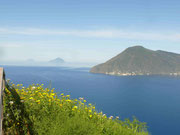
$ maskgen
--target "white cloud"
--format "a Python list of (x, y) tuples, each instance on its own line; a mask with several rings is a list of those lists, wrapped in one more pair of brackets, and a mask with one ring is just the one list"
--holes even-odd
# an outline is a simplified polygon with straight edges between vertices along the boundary
[(117, 38), (128, 39), (147, 40), (163, 40), (168, 41), (166, 40), (175, 41), (180, 41), (180, 33), (175, 33), (167, 34), (163, 32), (164, 33), (148, 32), (139, 32), (122, 30), (118, 29), (118, 30), (113, 29), (109, 29), (101, 30), (103, 29), (97, 30), (58, 30), (46, 29), (28, 28), (0, 28), (0, 35), (29, 35), (33, 36), (42, 35), (57, 35), (62, 36), (60, 35), (69, 36), (83, 37), (98, 38)]

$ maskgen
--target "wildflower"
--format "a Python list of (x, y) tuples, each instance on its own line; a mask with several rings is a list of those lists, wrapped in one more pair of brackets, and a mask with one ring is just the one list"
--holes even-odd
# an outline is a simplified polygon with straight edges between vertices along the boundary
[(102, 117), (105, 117), (106, 115), (107, 114), (103, 114)]
[(109, 119), (113, 119), (113, 116), (110, 116)]
[(92, 115), (89, 115), (90, 118), (92, 118)]
[(38, 103), (40, 103), (40, 100), (35, 101)]
[(79, 107), (75, 106), (72, 108), (76, 109)]
[(33, 100), (33, 97), (28, 98), (31, 100)]
[(70, 96), (71, 95), (67, 95), (65, 96), (69, 98)]
[(94, 109), (95, 109), (94, 105), (93, 108)]
[(60, 104), (60, 107), (64, 106), (62, 105), (64, 104)]
[(60, 95), (63, 96), (65, 94), (63, 93)]
[(9, 79), (5, 80), (8, 82), (11, 80)]
[(20, 99), (24, 99), (24, 97), (20, 97)]
[(72, 101), (68, 99), (69, 100), (65, 100), (68, 102), (72, 102)]
[(84, 100), (84, 98), (80, 97), (79, 100)]
[(92, 104), (89, 104), (90, 107)]
[(90, 113), (93, 111), (89, 110)]
[(15, 102), (11, 101), (8, 103), (12, 105), (12, 104)]
[(116, 116), (116, 119), (119, 119), (119, 116)]
[(32, 89), (33, 90), (37, 87), (33, 86)]
[(55, 96), (55, 93), (52, 93), (51, 96)]
[(23, 100), (19, 101), (23, 103), (25, 101)]
[(83, 101), (86, 103), (86, 100)]
[(74, 107), (73, 109), (72, 107), (72, 111), (75, 111)]

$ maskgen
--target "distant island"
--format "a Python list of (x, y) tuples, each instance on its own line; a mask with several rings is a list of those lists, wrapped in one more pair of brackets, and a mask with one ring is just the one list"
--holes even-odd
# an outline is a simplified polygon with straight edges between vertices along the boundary
[(2, 61), (0, 62), (2, 66), (3, 65), (9, 65), (24, 66), (53, 66), (57, 67), (66, 66), (64, 65), (68, 63), (66, 62), (61, 58), (57, 57), (57, 58), (47, 61), (48, 60), (44, 61), (38, 61), (35, 59), (29, 59), (22, 61)]
[(90, 69), (91, 74), (92, 73), (99, 73), (111, 75), (127, 76), (136, 75), (180, 75), (180, 54), (173, 53), (160, 50), (155, 51), (148, 49), (145, 48), (141, 46), (133, 46), (135, 47), (130, 47), (123, 51), (123, 52), (104, 63), (95, 66)]
[(62, 59), (58, 57), (58, 58), (51, 60), (48, 62), (50, 65), (54, 65), (57, 66), (63, 64), (65, 61)]

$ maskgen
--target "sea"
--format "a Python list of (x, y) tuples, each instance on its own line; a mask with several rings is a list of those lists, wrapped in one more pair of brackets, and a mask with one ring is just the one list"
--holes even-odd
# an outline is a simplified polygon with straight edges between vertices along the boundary
[(139, 121), (147, 123), (148, 129), (151, 135), (180, 135), (180, 77), (170, 76), (113, 76), (101, 74), (94, 74), (89, 72), (90, 68), (80, 68), (58, 67), (37, 67), (3, 66), (5, 70), (6, 75), (6, 79), (10, 79), (12, 83), (18, 84), (22, 84), (26, 86), (33, 84), (44, 84), (44, 88), (45, 87), (55, 88), (55, 91), (59, 94), (61, 93), (70, 94), (72, 98), (76, 98), (83, 97), (88, 101), (86, 102), (96, 105), (97, 111), (101, 111), (109, 116), (118, 116), (122, 119), (129, 118), (131, 119), (135, 116)]

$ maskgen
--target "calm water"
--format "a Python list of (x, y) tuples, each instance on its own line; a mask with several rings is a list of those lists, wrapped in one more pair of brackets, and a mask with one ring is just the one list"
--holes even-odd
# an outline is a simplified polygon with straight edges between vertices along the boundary
[(89, 69), (85, 68), (74, 69), (70, 68), (41, 67), (15, 67), (5, 66), (6, 76), (11, 79), (15, 83), (22, 83), (26, 86), (35, 83), (44, 83), (47, 87), (50, 81), (52, 81), (52, 87), (56, 88), (56, 92), (65, 92), (66, 94), (70, 94), (73, 98), (84, 97), (89, 102), (96, 104), (97, 108), (105, 113), (110, 116), (110, 115), (119, 116), (123, 119), (124, 118), (135, 116), (141, 121), (147, 122), (149, 127), (148, 130), (154, 135), (180, 135), (180, 94), (180, 77), (156, 76), (143, 76), (123, 77), (111, 76), (99, 74), (93, 74), (88, 72)]

